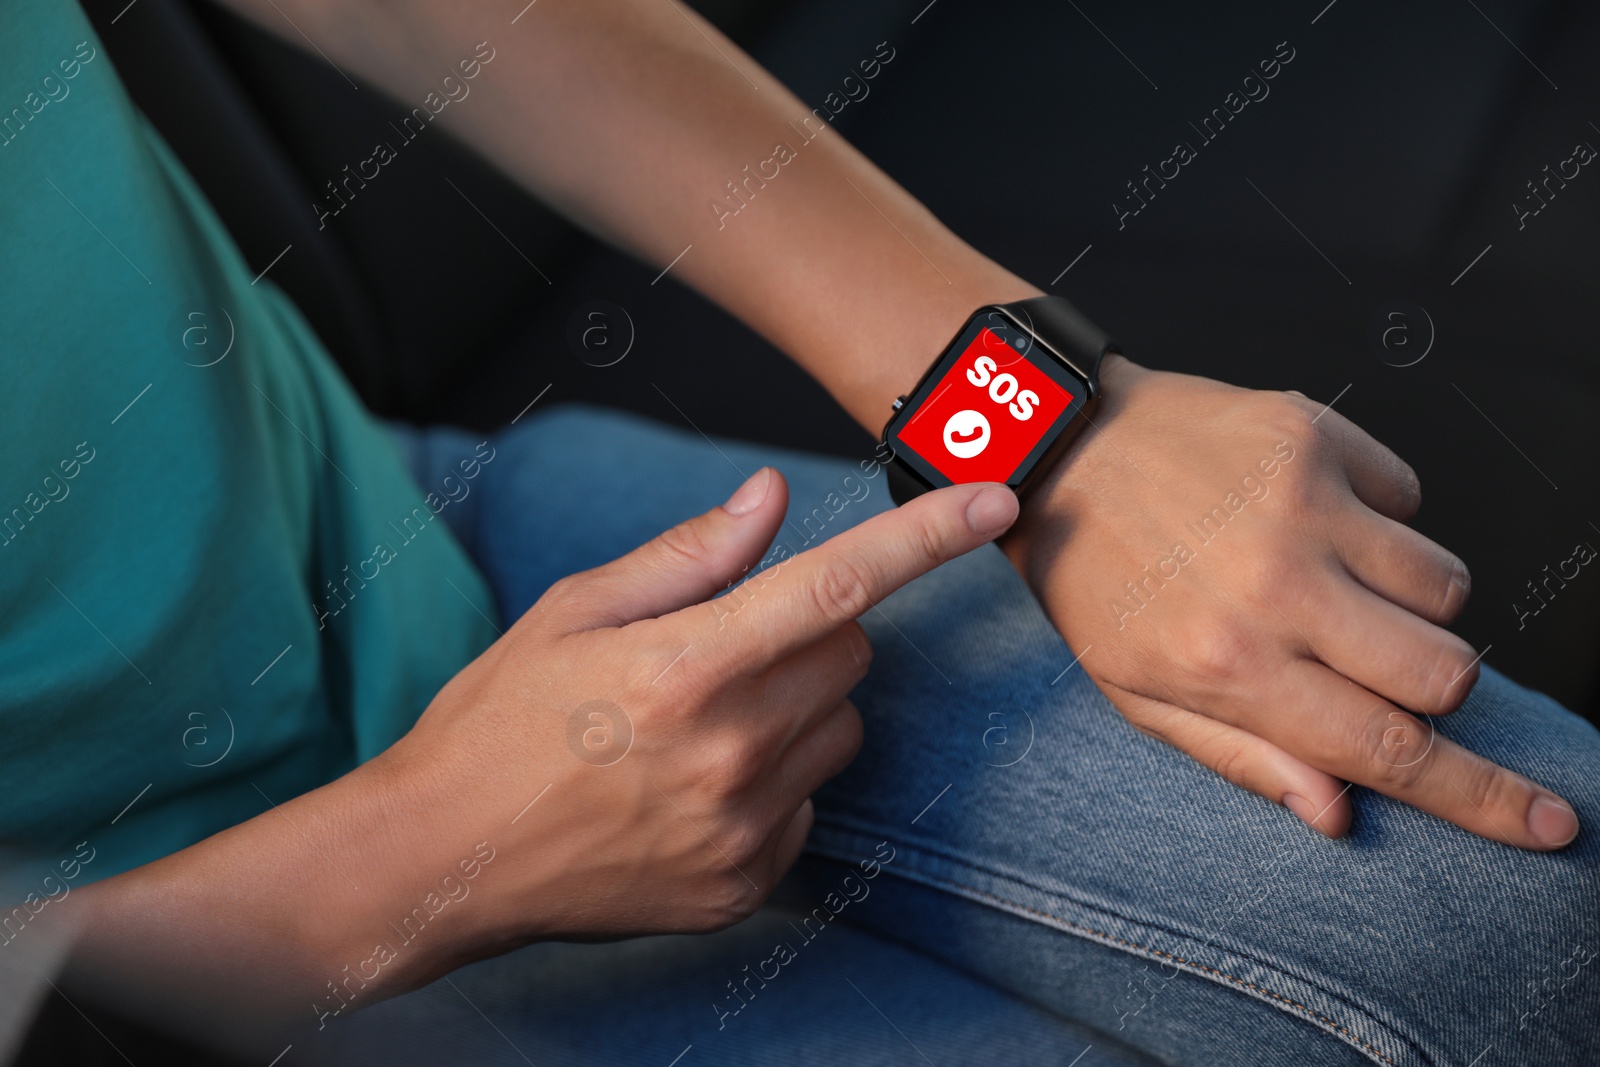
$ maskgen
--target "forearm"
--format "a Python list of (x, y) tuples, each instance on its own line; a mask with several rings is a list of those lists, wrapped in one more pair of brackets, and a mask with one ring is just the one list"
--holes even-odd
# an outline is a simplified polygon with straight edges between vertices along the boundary
[[(426, 942), (412, 948), (393, 930), (439, 881), (440, 872), (422, 859), (428, 823), (380, 760), (306, 795), (275, 805), (261, 815), (170, 856), (74, 892), (72, 910), (57, 915), (76, 927), (74, 950), (63, 984), (69, 994), (204, 1041), (242, 1047), (255, 1037), (343, 1013), (421, 985), (458, 962), (450, 952), (457, 914), (439, 914)], [(373, 960), (379, 941), (399, 947), (390, 960)]]
[[(908, 388), (976, 305), (1034, 295), (1038, 290), (970, 248), (744, 53), (686, 7), (668, 0), (587, 0), (583, 3), (539, 2), (512, 24), (516, 6), (411, 1), (397, 4), (350, 4), (318, 11), (280, 3), (338, 65), (416, 106), (482, 41), (495, 51), (459, 100), (443, 108), (436, 120), (530, 190), (597, 234), (672, 272), (762, 334), (806, 368), (870, 431), (880, 430), (894, 396)], [(299, 41), (287, 21), (264, 0), (232, 0), (264, 25)], [(891, 42), (877, 71), (880, 78), (893, 77)], [(862, 59), (874, 59), (875, 42), (863, 42)]]

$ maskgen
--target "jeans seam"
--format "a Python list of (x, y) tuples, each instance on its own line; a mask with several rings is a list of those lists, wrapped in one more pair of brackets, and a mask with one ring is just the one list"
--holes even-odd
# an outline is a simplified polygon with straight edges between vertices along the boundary
[[(1008, 899), (980, 888), (949, 880), (921, 870), (909, 871), (903, 866), (892, 870), (898, 876), (966, 896), (981, 903), (986, 900), (1001, 906), (999, 910), (1025, 912), (1071, 929), (1103, 943), (1112, 943), (1177, 962), (1243, 988), (1249, 989), (1296, 1009), (1299, 1015), (1343, 1035), (1364, 1052), (1393, 1067), (1398, 1067), (1396, 1061), (1349, 1029), (1318, 1011), (1289, 997), (1213, 967), (1091, 927), (1059, 915)], [(944, 861), (1009, 881), (1014, 880), (1010, 875), (989, 870), (964, 858), (952, 856), (926, 846), (906, 845), (908, 851), (926, 853)], [(1155, 929), (1175, 937), (1193, 938), (1140, 919), (1117, 916), (1123, 922)], [(1233, 948), (1224, 950), (1246, 959), (1267, 970), (1278, 970), (1272, 965)], [(833, 820), (818, 820), (818, 829), (826, 829), (826, 822), (833, 822), (836, 828), (852, 834), (860, 832)], [(1396, 1039), (1412, 1047), (1424, 1064), (1432, 1061), (1412, 1043), (1395, 1033)], [(1075, 901), (1079, 906), (1097, 911), (1103, 910), (1091, 903)], [(1316, 987), (1335, 1001), (1344, 999), (1334, 992)], [(808, 850), (826, 854), (827, 850), (808, 844)], [(1029, 886), (1042, 893), (1051, 894), (1053, 890)], [(854, 859), (854, 856), (834, 856), (838, 859)], [(1313, 987), (1317, 983), (1298, 978)], [(1375, 1020), (1376, 1025), (1389, 1027)]]
[[(1346, 1036), (1367, 1051), (1391, 1065), (1396, 1063), (1380, 1050), (1368, 1044), (1353, 1032), (1317, 1011), (1285, 995), (1250, 982), (1221, 970), (1151, 946), (1142, 944), (1101, 931), (1055, 914), (1012, 901), (978, 888), (954, 882), (943, 882), (946, 886), (1005, 904), (1010, 908), (1015, 908), (1085, 932), (1099, 939), (1127, 946), (1189, 966), (1245, 988), (1264, 994), (1296, 1009), (1304, 1015)], [(928, 874), (927, 879), (930, 883), (944, 881)]]
[[(1068, 891), (1036, 885), (1011, 872), (990, 867), (968, 857), (941, 849), (936, 843), (924, 841), (907, 847), (938, 859), (1003, 881), (1019, 884), (1043, 894), (1068, 898), (1075, 906), (1107, 915), (1119, 921), (1147, 928), (1184, 940), (1195, 940), (1194, 934), (1139, 917), (1119, 913), (1094, 901), (1076, 898)], [(849, 820), (818, 816), (817, 825), (825, 829), (831, 825), (845, 832), (872, 836), (876, 831), (852, 825)], [(1344, 996), (1310, 979), (1294, 977), (1331, 999), (1340, 1001), (1353, 1011), (1366, 1013), (1359, 1005), (1350, 1004)], [(1255, 957), (1248, 950), (1224, 947), (1223, 950), (1269, 970), (1278, 970), (1275, 965)], [(1375, 1019), (1376, 1023), (1389, 1029), (1394, 1027)]]

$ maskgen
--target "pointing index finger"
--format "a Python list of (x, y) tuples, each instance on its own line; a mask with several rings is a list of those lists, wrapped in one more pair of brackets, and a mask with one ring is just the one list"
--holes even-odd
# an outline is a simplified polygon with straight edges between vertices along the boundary
[(1014, 523), (1019, 506), (1011, 489), (996, 483), (971, 483), (930, 491), (890, 511), (881, 513), (809, 550), (762, 571), (747, 581), (755, 590), (745, 598), (735, 617), (712, 601), (683, 610), (717, 616), (717, 630), (706, 651), (712, 655), (727, 655), (743, 666), (772, 663), (811, 644), (868, 611), (895, 590), (941, 564), (992, 540)]

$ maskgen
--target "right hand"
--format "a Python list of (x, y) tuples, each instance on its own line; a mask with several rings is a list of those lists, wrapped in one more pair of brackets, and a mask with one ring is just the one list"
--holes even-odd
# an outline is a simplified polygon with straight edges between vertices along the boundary
[(473, 914), (471, 937), (499, 949), (537, 939), (586, 940), (717, 929), (751, 915), (798, 856), (812, 823), (811, 793), (851, 762), (861, 742), (862, 720), (846, 696), (867, 672), (872, 647), (856, 618), (906, 582), (995, 538), (1017, 515), (1016, 497), (1004, 486), (972, 483), (931, 492), (753, 576), (734, 612), (713, 597), (760, 560), (784, 518), (788, 492), (781, 475), (764, 467), (724, 505), (685, 522), (612, 563), (559, 580), (501, 639), (442, 689), (411, 732), (380, 759), (404, 783), (398, 825), (421, 825), (433, 865), (445, 871), (478, 840), (488, 840), (497, 856), (459, 911)]

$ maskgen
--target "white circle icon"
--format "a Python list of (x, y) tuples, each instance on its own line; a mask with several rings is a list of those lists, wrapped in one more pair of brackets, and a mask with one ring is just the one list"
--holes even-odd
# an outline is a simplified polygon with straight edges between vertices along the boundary
[(947, 450), (956, 458), (969, 459), (980, 454), (990, 441), (991, 433), (989, 422), (983, 414), (975, 410), (967, 409), (953, 414), (948, 420), (944, 428), (944, 443)]

